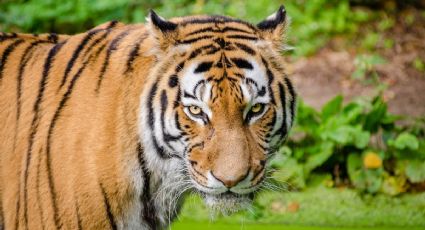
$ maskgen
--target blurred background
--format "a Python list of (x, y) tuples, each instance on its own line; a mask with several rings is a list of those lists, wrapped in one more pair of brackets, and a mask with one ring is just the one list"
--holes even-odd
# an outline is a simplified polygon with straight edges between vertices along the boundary
[(325, 229), (329, 227), (340, 229), (356, 229), (360, 227), (374, 229), (424, 229), (425, 222), (425, 0), (297, 0), (275, 1), (258, 0), (254, 1), (232, 0), (225, 1), (209, 0), (176, 0), (172, 1), (136, 0), (70, 0), (66, 1), (48, 0), (0, 0), (0, 30), (8, 32), (51, 32), (72, 34), (84, 31), (98, 24), (114, 19), (129, 23), (144, 21), (149, 9), (153, 9), (165, 18), (195, 14), (222, 14), (237, 17), (255, 23), (260, 21), (277, 10), (280, 4), (284, 4), (291, 21), (286, 43), (291, 49), (283, 53), (288, 63), (286, 67), (299, 93), (298, 113), (297, 122), (286, 143), (278, 152), (272, 163), (273, 173), (264, 189), (258, 194), (253, 206), (249, 210), (229, 216), (216, 216), (213, 223), (211, 215), (196, 195), (191, 195), (183, 207), (182, 213), (171, 229)]

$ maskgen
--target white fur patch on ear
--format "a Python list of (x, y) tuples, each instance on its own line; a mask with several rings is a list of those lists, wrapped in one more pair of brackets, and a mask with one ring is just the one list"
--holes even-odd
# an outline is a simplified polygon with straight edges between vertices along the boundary
[(270, 15), (265, 19), (268, 21), (272, 21), (276, 20), (277, 12), (274, 13)]

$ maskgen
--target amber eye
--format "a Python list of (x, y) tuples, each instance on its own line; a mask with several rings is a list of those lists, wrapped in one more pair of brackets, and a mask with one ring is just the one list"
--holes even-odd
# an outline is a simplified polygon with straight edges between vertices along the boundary
[(264, 106), (263, 104), (259, 103), (255, 104), (251, 107), (251, 112), (253, 113), (257, 113), (261, 112)]
[(194, 115), (200, 115), (202, 112), (201, 108), (197, 106), (193, 105), (191, 106), (189, 106), (189, 112)]

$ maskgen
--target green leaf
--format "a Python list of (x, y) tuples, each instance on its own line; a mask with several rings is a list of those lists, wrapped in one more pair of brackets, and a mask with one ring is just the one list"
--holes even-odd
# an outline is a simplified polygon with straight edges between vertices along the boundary
[(403, 149), (417, 150), (419, 146), (419, 142), (417, 138), (413, 135), (412, 134), (407, 132), (403, 132), (393, 141), (389, 142), (389, 145), (391, 145), (398, 149), (404, 150)]
[(343, 110), (342, 114), (344, 119), (347, 123), (354, 122), (358, 123), (357, 121), (361, 116), (364, 109), (359, 103), (351, 102), (344, 107)]
[(304, 166), (304, 173), (306, 176), (310, 174), (310, 172), (327, 161), (332, 154), (334, 149), (334, 145), (330, 142), (324, 142), (320, 145), (319, 152), (313, 154), (309, 156), (308, 157)]
[(366, 116), (364, 125), (364, 129), (370, 131), (371, 133), (375, 133), (378, 129), (383, 119), (385, 118), (387, 110), (387, 106), (385, 102), (383, 101), (381, 97), (377, 97), (373, 105), (372, 109)]
[(351, 134), (353, 134), (354, 144), (357, 148), (362, 149), (368, 146), (370, 138), (370, 133), (366, 131), (362, 131), (361, 129), (357, 129), (356, 131)]
[(340, 112), (342, 107), (343, 97), (340, 95), (339, 95), (335, 97), (330, 101), (323, 106), (322, 111), (322, 120), (325, 121), (331, 117), (332, 116)]
[(383, 182), (382, 173), (385, 172), (381, 169), (366, 169), (365, 172), (366, 177), (366, 181), (367, 191), (370, 193), (377, 193), (381, 188)]
[(412, 160), (408, 161), (405, 169), (406, 175), (408, 178), (412, 183), (416, 183), (425, 182), (425, 161), (415, 160)]
[(363, 170), (362, 169), (362, 159), (359, 153), (352, 153), (348, 156), (347, 161), (347, 170), (349, 177), (350, 180), (355, 187), (362, 190), (366, 188), (366, 178)]

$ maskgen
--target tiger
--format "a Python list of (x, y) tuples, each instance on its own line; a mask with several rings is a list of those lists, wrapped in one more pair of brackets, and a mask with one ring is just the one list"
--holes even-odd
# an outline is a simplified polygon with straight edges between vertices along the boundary
[(164, 229), (168, 227), (177, 216), (187, 195), (193, 193), (199, 194), (210, 209), (225, 212), (233, 212), (247, 208), (267, 178), (270, 159), (286, 138), (294, 120), (297, 95), (287, 73), (283, 54), (287, 27), (286, 10), (282, 5), (275, 13), (257, 24), (226, 16), (197, 15), (165, 19), (151, 10), (145, 24), (126, 24), (116, 21), (107, 22), (86, 32), (74, 35), (0, 33), (0, 40), (0, 197), (0, 226), (4, 229)]

